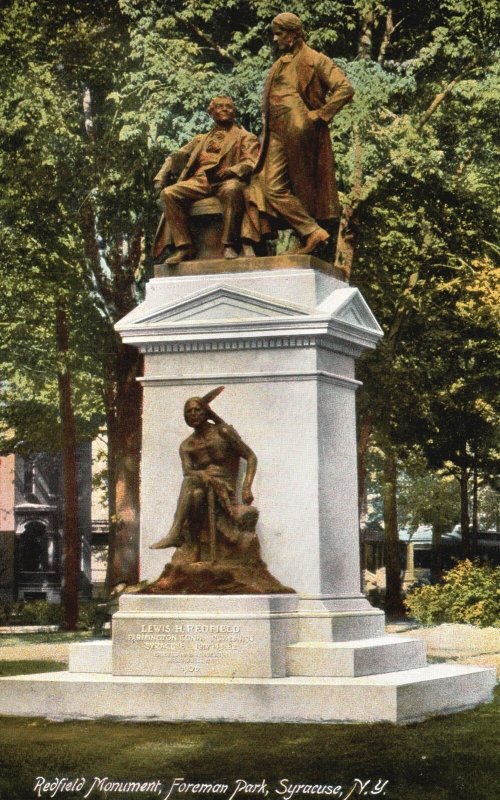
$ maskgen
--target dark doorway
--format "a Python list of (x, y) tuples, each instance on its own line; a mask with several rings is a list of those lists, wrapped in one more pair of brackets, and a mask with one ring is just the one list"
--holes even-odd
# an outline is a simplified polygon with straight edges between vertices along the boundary
[(24, 531), (21, 535), (20, 540), (20, 568), (21, 572), (39, 572), (48, 570), (48, 544), (46, 528), (43, 523), (34, 521), (26, 524)]

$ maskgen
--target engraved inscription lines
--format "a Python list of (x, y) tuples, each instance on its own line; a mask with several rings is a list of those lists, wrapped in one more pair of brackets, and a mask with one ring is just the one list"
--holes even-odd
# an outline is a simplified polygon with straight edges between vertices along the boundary
[(222, 660), (228, 652), (252, 647), (256, 637), (243, 631), (240, 624), (230, 623), (171, 622), (167, 623), (140, 623), (136, 631), (128, 633), (126, 637), (128, 643), (132, 646), (136, 645), (159, 657), (165, 657), (188, 673), (196, 674), (204, 664)]

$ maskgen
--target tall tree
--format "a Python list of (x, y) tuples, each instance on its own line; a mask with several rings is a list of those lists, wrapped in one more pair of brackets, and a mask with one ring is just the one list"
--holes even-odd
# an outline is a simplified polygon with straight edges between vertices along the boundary
[[(40, 300), (35, 294), (58, 296), (61, 288), (74, 306), (85, 307), (85, 313), (74, 311), (70, 327), (76, 349), (85, 354), (94, 377), (89, 384), (101, 394), (93, 408), (108, 421), (111, 523), (110, 583), (137, 580), (138, 524), (138, 482), (140, 435), (140, 394), (136, 380), (142, 365), (137, 351), (122, 345), (112, 325), (140, 300), (141, 265), (144, 260), (143, 203), (145, 166), (142, 153), (122, 141), (113, 125), (114, 107), (106, 98), (124, 72), (129, 52), (127, 27), (116, 2), (28, 3), (12, 1), (2, 10), (2, 36), (0, 46), (3, 74), (9, 77), (9, 89), (1, 100), (2, 174), (5, 190), (0, 206), (5, 229), (3, 256), (7, 264), (18, 264), (17, 296), (24, 293), (27, 306)], [(24, 261), (29, 263), (32, 274), (38, 262), (41, 288), (26, 281)], [(7, 412), (18, 441), (23, 438), (22, 425), (13, 426), (13, 413)], [(39, 339), (33, 336), (32, 349), (44, 347), (42, 331)], [(22, 359), (18, 347), (10, 353), (14, 371), (16, 354)], [(91, 392), (85, 400), (80, 392), (77, 402), (92, 403)], [(34, 444), (40, 437), (35, 429), (28, 434)]]
[[(111, 326), (140, 300), (141, 282), (149, 271), (148, 252), (157, 213), (149, 182), (165, 155), (208, 124), (205, 109), (212, 95), (226, 91), (234, 96), (245, 127), (260, 133), (260, 100), (264, 76), (272, 61), (269, 22), (282, 9), (262, 0), (236, 0), (223, 6), (215, 0), (142, 0), (90, 0), (27, 2), (12, 0), (3, 5), (0, 53), (8, 87), (0, 106), (8, 190), (1, 206), (3, 219), (17, 231), (4, 255), (16, 260), (20, 242), (32, 241), (34, 249), (58, 253), (82, 275), (92, 307), (95, 346), (89, 356), (98, 375), (108, 428), (110, 451), (110, 506), (113, 520), (109, 582), (134, 581), (137, 575), (138, 485), (140, 434), (139, 355), (121, 344)], [(333, 140), (344, 207), (337, 250), (337, 264), (359, 285), (387, 334), (384, 344), (360, 367), (366, 385), (361, 400), (361, 462), (372, 431), (377, 430), (396, 450), (404, 440), (405, 416), (419, 381), (432, 364), (436, 348), (429, 345), (421, 362), (410, 346), (435, 324), (436, 281), (445, 270), (447, 279), (460, 264), (484, 258), (495, 188), (488, 176), (498, 76), (493, 65), (495, 7), (492, 0), (424, 0), (416, 6), (411, 0), (354, 0), (352, 4), (331, 0), (313, 5), (302, 0), (291, 0), (288, 8), (303, 19), (312, 46), (337, 59), (356, 86), (356, 101), (333, 122)], [(86, 332), (75, 326), (75, 340)], [(414, 426), (412, 442), (421, 434)], [(38, 223), (47, 217), (47, 229)]]

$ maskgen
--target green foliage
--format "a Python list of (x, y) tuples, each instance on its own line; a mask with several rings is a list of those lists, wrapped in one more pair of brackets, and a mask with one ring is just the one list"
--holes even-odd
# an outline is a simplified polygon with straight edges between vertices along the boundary
[(377, 608), (384, 610), (385, 608), (385, 590), (378, 587), (375, 587), (368, 592), (367, 596), (369, 601), (371, 605)]
[(95, 634), (102, 634), (103, 625), (110, 622), (111, 618), (111, 612), (109, 608), (105, 603), (98, 601), (90, 601), (92, 602), (81, 603), (79, 609), (78, 625), (76, 629), (86, 631), (91, 631)]
[[(152, 269), (149, 251), (159, 212), (150, 181), (167, 154), (211, 124), (205, 108), (213, 94), (230, 93), (236, 101), (242, 125), (261, 133), (261, 95), (266, 72), (274, 60), (269, 23), (284, 5), (266, 0), (114, 0), (36, 1), (10, 0), (0, 11), (0, 66), (5, 82), (0, 104), (0, 314), (2, 377), (0, 388), (0, 445), (13, 449), (58, 449), (61, 443), (56, 378), (59, 364), (54, 337), (55, 300), (67, 299), (70, 330), (69, 368), (72, 372), (79, 436), (91, 437), (106, 416), (112, 436), (123, 402), (119, 371), (120, 344), (112, 325), (141, 299), (143, 282)], [(356, 99), (334, 119), (331, 127), (339, 186), (348, 222), (346, 239), (354, 249), (353, 282), (358, 285), (386, 334), (381, 346), (361, 359), (359, 405), (362, 420), (371, 415), (378, 439), (396, 446), (403, 461), (416, 443), (434, 469), (454, 471), (475, 465), (489, 481), (495, 453), (498, 400), (494, 393), (498, 333), (493, 310), (499, 299), (492, 290), (497, 252), (492, 241), (497, 190), (494, 141), (500, 93), (495, 30), (496, 9), (492, 0), (317, 0), (290, 0), (286, 8), (302, 18), (310, 45), (336, 59), (355, 85)]]
[(0, 605), (0, 624), (5, 625), (60, 625), (63, 621), (63, 608), (58, 604), (49, 602), (42, 600), (25, 601), (3, 602)]
[[(85, 248), (80, 226), (80, 210), (88, 193), (89, 150), (82, 132), (82, 83), (85, 73), (75, 74), (83, 64), (96, 40), (84, 18), (86, 9), (62, 5), (13, 2), (2, 10), (2, 34), (0, 38), (0, 64), (9, 87), (0, 100), (0, 159), (2, 190), (0, 198), (0, 247), (2, 254), (0, 265), (0, 314), (2, 374), (0, 424), (1, 443), (4, 449), (57, 450), (61, 448), (57, 374), (64, 368), (72, 372), (79, 437), (88, 440), (102, 420), (102, 366), (97, 358), (103, 337), (102, 313), (93, 300), (92, 282), (85, 261)], [(55, 322), (56, 305), (65, 300), (70, 331), (69, 361), (63, 365), (57, 350)]]
[[(62, 625), (64, 620), (64, 608), (59, 604), (39, 600), (35, 601), (0, 602), (0, 625), (10, 626), (47, 625)], [(90, 601), (80, 604), (77, 629), (83, 631), (92, 631), (96, 633), (102, 632), (103, 623), (110, 621), (110, 613), (106, 605), (98, 601)]]
[(482, 626), (500, 626), (500, 567), (490, 567), (466, 560), (461, 562), (444, 574), (442, 583), (416, 588), (407, 594), (404, 602), (409, 612), (416, 620), (425, 625), (447, 623), (467, 623)]
[(423, 524), (431, 525), (439, 533), (450, 531), (460, 518), (460, 498), (459, 485), (455, 478), (444, 470), (435, 472), (428, 469), (422, 452), (414, 448), (402, 462), (398, 485), (398, 513), (400, 526), (413, 531)]

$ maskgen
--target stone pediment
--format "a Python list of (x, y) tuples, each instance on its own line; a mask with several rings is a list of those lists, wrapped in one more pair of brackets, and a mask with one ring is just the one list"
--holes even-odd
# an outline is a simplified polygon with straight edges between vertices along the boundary
[(202, 278), (182, 277), (173, 281), (158, 279), (152, 286), (144, 303), (132, 311), (116, 325), (125, 342), (160, 352), (166, 347), (186, 347), (191, 337), (196, 337), (196, 347), (232, 348), (255, 342), (255, 347), (264, 346), (309, 346), (316, 337), (321, 337), (323, 343), (351, 354), (375, 345), (383, 334), (373, 315), (358, 289), (344, 285), (332, 278), (328, 281), (331, 291), (324, 300), (324, 287), (318, 292), (317, 274), (307, 275), (290, 269), (290, 274), (226, 275), (220, 282), (217, 276)]
[(339, 289), (330, 295), (317, 307), (316, 311), (329, 316), (332, 321), (344, 323), (381, 336), (383, 332), (377, 321), (363, 297), (357, 288), (351, 287)]
[(267, 318), (284, 318), (306, 316), (311, 310), (304, 306), (276, 301), (277, 300), (263, 295), (244, 293), (223, 285), (184, 298), (172, 304), (163, 306), (134, 319), (134, 326), (155, 325), (163, 326), (168, 324), (226, 321), (263, 320)]

